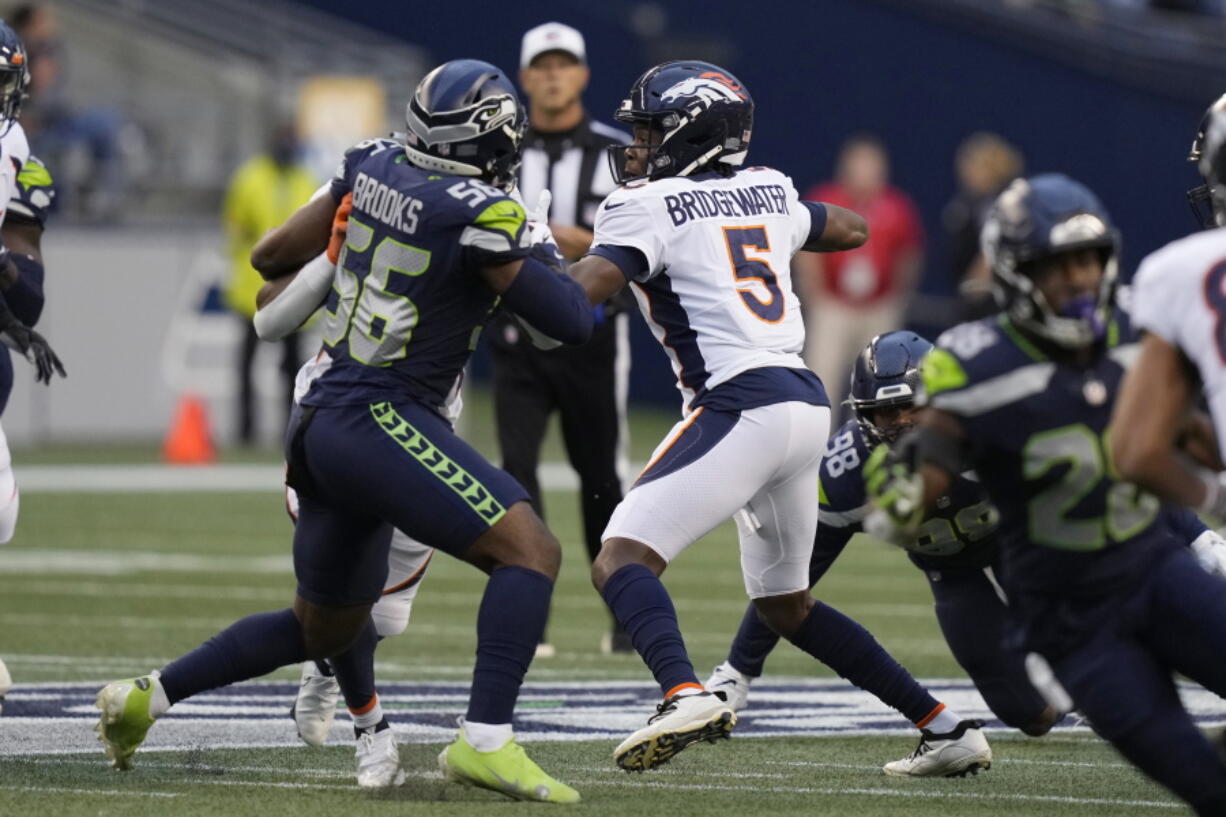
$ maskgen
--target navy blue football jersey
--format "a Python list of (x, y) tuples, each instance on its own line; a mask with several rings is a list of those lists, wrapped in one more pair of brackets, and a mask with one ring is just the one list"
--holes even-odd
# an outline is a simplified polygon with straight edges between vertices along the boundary
[(346, 239), (328, 302), (324, 341), (334, 362), (301, 402), (310, 405), (354, 404), (407, 396), (432, 406), (441, 405), (475, 346), (485, 323), (498, 304), (498, 297), (478, 275), (479, 268), (524, 258), (530, 251), (524, 208), (501, 191), (479, 180), (419, 169), (409, 163), (402, 147), (397, 141), (382, 139), (366, 141), (349, 150), (330, 185), (336, 201), (351, 192), (354, 198)]
[(1108, 425), (1119, 383), (1137, 348), (1123, 315), (1118, 313), (1108, 330), (1108, 342), (1093, 350), (1093, 359), (1084, 367), (1052, 359), (1026, 338), (1002, 315), (956, 326), (942, 335), (923, 363), (924, 403), (957, 417), (967, 435), (973, 468), (999, 511), (1006, 586), (1019, 592), (1070, 597), (1101, 597), (1133, 584), (1138, 574), (1167, 548), (1179, 546), (1155, 497), (1120, 479), (1110, 460)]
[[(923, 522), (914, 541), (905, 546), (913, 563), (925, 570), (942, 570), (985, 567), (995, 559), (998, 514), (977, 482), (965, 476), (958, 476), (947, 495), (940, 497), (934, 510)], [(815, 550), (841, 549), (855, 532), (859, 532), (869, 508), (862, 470), (869, 452), (858, 423), (853, 420), (847, 422), (831, 436), (821, 464), (819, 488), (820, 510)]]

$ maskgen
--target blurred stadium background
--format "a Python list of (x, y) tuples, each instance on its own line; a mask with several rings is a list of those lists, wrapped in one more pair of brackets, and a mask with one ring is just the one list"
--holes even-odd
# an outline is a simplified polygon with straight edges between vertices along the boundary
[[(893, 183), (914, 198), (928, 238), (920, 286), (908, 309), (908, 323), (931, 336), (957, 318), (956, 279), (941, 212), (956, 193), (955, 150), (972, 132), (995, 131), (1023, 152), (1028, 171), (1066, 171), (1098, 192), (1124, 232), (1125, 277), (1145, 253), (1194, 228), (1183, 192), (1199, 181), (1184, 157), (1204, 107), (1226, 89), (1226, 4), (1218, 0), (732, 0), (602, 0), (536, 0), (468, 5), (367, 0), (57, 0), (53, 41), (60, 68), (53, 95), (77, 127), (30, 139), (61, 185), (59, 208), (45, 235), (48, 305), (40, 328), (64, 360), (70, 376), (44, 389), (21, 363), (4, 421), (24, 496), (17, 538), (0, 556), (0, 650), (18, 682), (90, 682), (156, 667), (239, 615), (279, 603), (289, 590), (288, 527), (279, 506), (278, 385), (272, 353), (261, 360), (262, 445), (252, 451), (227, 449), (236, 429), (234, 367), (241, 328), (217, 298), (227, 270), (219, 211), (234, 168), (259, 151), (276, 123), (292, 117), (306, 138), (309, 164), (323, 181), (348, 143), (401, 127), (405, 100), (425, 70), (446, 59), (478, 56), (514, 72), (523, 30), (546, 20), (562, 20), (585, 32), (593, 77), (585, 98), (592, 116), (607, 120), (630, 83), (649, 65), (672, 57), (700, 57), (728, 67), (752, 90), (757, 107), (752, 159), (790, 172), (800, 190), (829, 178), (840, 143), (855, 132), (875, 132), (889, 149)], [(814, 813), (815, 790), (830, 813), (981, 814), (986, 802), (1009, 813), (1148, 813), (1173, 807), (1169, 798), (1117, 763), (1106, 747), (1080, 734), (1009, 745), (1005, 774), (951, 802), (941, 780), (887, 790), (875, 768), (908, 749), (909, 738), (831, 738), (819, 764), (805, 742), (786, 743), (772, 766), (744, 745), (724, 759), (744, 779), (719, 794), (705, 778), (671, 778), (675, 790), (651, 789), (674, 812)], [(960, 676), (937, 630), (925, 581), (897, 552), (872, 543), (852, 550), (823, 583), (822, 597), (864, 623), (919, 677)], [(544, 453), (551, 520), (567, 551), (551, 632), (558, 662), (535, 665), (529, 680), (648, 680), (636, 658), (601, 656), (595, 646), (605, 615), (586, 579), (579, 524), (560, 447), (553, 441)], [(382, 679), (463, 680), (472, 651), (476, 572), (444, 559), (432, 569), (408, 633), (379, 652)], [(733, 532), (725, 525), (668, 576), (700, 673), (720, 659), (743, 608)], [(632, 459), (641, 463), (677, 415), (677, 394), (665, 359), (637, 318), (634, 328)], [(320, 807), (321, 788), (351, 788), (350, 749), (310, 756), (331, 783), (300, 796), (301, 775), (231, 770), (231, 786), (283, 786), (256, 802), (229, 790), (214, 813), (299, 813)], [(126, 467), (155, 464), (176, 408), (189, 393), (203, 397), (225, 468), (195, 470), (177, 494), (175, 472)], [(63, 767), (9, 759), (15, 813), (98, 813), (92, 802), (61, 793)], [(463, 431), (496, 460), (485, 357), (476, 356)], [(544, 750), (593, 789), (612, 784), (603, 742)], [(92, 754), (68, 761), (81, 786), (118, 786)], [(210, 763), (295, 765), (300, 755), (217, 754)], [(783, 650), (770, 669), (783, 675), (814, 675), (810, 662)], [(152, 773), (133, 785), (180, 791), (196, 784)], [(444, 800), (451, 796), (431, 782), (398, 798)], [(405, 754), (405, 766), (428, 767), (431, 757), (418, 747)], [(679, 800), (686, 787), (708, 789), (702, 800)], [(759, 786), (776, 787), (766, 809)], [(820, 791), (808, 779), (822, 765)]]
[[(233, 360), (239, 336), (236, 321), (216, 311), (209, 290), (226, 276), (219, 210), (225, 185), (239, 163), (258, 152), (276, 121), (293, 116), (305, 134), (311, 168), (326, 178), (346, 143), (402, 126), (404, 101), (424, 71), (445, 59), (475, 55), (515, 71), (522, 31), (543, 20), (562, 19), (586, 33), (593, 71), (586, 102), (593, 115), (607, 120), (629, 84), (648, 64), (683, 54), (725, 64), (748, 84), (758, 105), (752, 160), (785, 169), (802, 189), (829, 177), (841, 141), (864, 130), (880, 135), (891, 157), (892, 181), (916, 201), (928, 239), (920, 289), (908, 313), (914, 327), (931, 332), (954, 320), (953, 280), (941, 209), (955, 195), (954, 151), (973, 131), (995, 131), (1022, 150), (1028, 171), (1063, 170), (1097, 190), (1123, 230), (1126, 276), (1144, 254), (1193, 227), (1182, 197), (1195, 175), (1183, 158), (1203, 108), (1226, 87), (1225, 20), (1217, 0), (813, 0), (750, 5), (736, 0), (589, 3), (536, 0), (452, 11), (439, 4), (290, 0), (60, 0), (54, 5), (59, 73), (52, 93), (80, 124), (70, 135), (31, 133), (32, 148), (46, 159), (62, 188), (60, 207), (44, 240), (48, 259), (48, 304), (42, 328), (69, 366), (71, 377), (49, 389), (35, 388), (23, 368), (3, 423), (22, 463), (24, 449), (67, 444), (156, 443), (165, 432), (177, 399), (189, 390), (206, 396), (218, 441), (234, 438)], [(665, 360), (637, 319), (631, 399), (676, 413), (676, 396)], [(265, 355), (265, 443), (274, 444), (275, 384), (271, 354)], [(111, 141), (99, 158), (99, 130)]]

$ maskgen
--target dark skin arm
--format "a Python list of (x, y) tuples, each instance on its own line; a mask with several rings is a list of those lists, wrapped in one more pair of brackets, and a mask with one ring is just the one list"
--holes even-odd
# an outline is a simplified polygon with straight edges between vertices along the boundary
[(1112, 418), (1111, 451), (1115, 465), (1121, 476), (1153, 493), (1163, 500), (1188, 507), (1197, 507), (1206, 499), (1206, 489), (1189, 461), (1177, 453), (1177, 441), (1185, 431), (1190, 452), (1197, 452), (1204, 465), (1220, 470), (1221, 462), (1204, 462), (1213, 451), (1206, 452), (1204, 420), (1189, 416), (1187, 409), (1195, 395), (1196, 383), (1181, 352), (1158, 336), (1149, 333), (1142, 339), (1140, 356), (1123, 381)]
[[(943, 468), (927, 462), (919, 462), (918, 471), (924, 482), (923, 504), (926, 510), (934, 509), (939, 498), (947, 494), (951, 490), (955, 476)], [(930, 408), (922, 411), (918, 424), (921, 433), (938, 435), (960, 443), (965, 442), (965, 433), (957, 417), (945, 411)]]
[(270, 231), (257, 242), (251, 253), (251, 263), (264, 279), (270, 281), (298, 271), (305, 264), (323, 252), (328, 246), (332, 231), (332, 226), (337, 204), (329, 194), (318, 196), (300, 207), (286, 222)]
[(827, 213), (827, 220), (822, 233), (817, 239), (802, 246), (802, 250), (813, 252), (834, 252), (854, 249), (864, 244), (868, 238), (868, 227), (866, 221), (855, 212), (829, 203), (823, 203)]

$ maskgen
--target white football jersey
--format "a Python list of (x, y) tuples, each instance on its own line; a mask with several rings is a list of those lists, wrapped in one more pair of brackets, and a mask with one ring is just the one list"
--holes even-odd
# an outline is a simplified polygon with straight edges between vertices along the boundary
[(1193, 234), (1169, 244), (1146, 257), (1138, 269), (1132, 288), (1132, 319), (1135, 327), (1153, 333), (1182, 351), (1199, 371), (1222, 452), (1226, 458), (1226, 227)]
[(811, 215), (788, 176), (763, 166), (740, 170), (726, 179), (712, 174), (631, 182), (607, 196), (596, 216), (593, 246), (636, 248), (646, 259), (647, 271), (630, 282), (644, 317), (669, 357), (683, 398), (683, 412), (688, 413), (695, 396), (747, 370), (764, 367), (806, 368), (800, 354), (804, 344), (804, 324), (791, 281), (790, 260), (810, 236)]
[(26, 135), (20, 123), (14, 122), (0, 139), (0, 208), (0, 224), (2, 224), (8, 209), (8, 203), (15, 195), (17, 188), (17, 177), (21, 169), (28, 161), (30, 152)]

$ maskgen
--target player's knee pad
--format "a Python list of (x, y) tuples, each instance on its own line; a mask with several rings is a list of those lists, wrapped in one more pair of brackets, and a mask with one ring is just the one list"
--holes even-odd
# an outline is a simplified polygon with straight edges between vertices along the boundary
[(11, 469), (6, 469), (6, 478), (0, 477), (0, 504), (0, 545), (6, 544), (11, 541), (15, 533), (19, 508), (19, 494), (15, 483), (12, 479)]
[(383, 638), (402, 634), (406, 628), (411, 615), (412, 597), (399, 593), (381, 597), (370, 611), (378, 635)]

